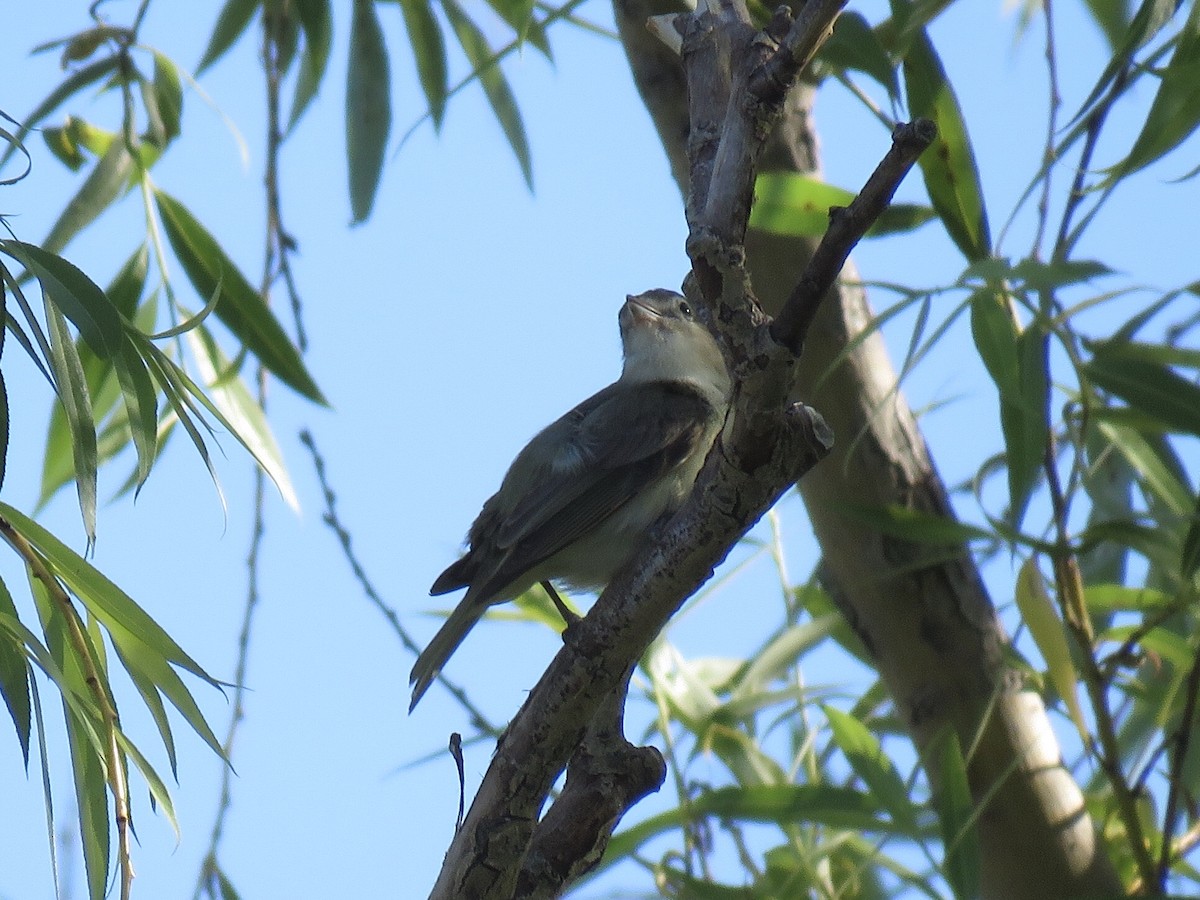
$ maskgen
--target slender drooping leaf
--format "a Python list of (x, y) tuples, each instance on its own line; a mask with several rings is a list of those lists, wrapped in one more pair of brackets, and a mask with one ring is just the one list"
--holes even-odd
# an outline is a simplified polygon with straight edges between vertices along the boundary
[(27, 115), (15, 135), (14, 139), (0, 156), (0, 168), (4, 165), (32, 129), (66, 100), (77, 92), (109, 75), (118, 65), (118, 57), (114, 55), (97, 60), (71, 72), (37, 107)]
[(1128, 155), (1116, 168), (1115, 172), (1123, 178), (1152, 163), (1177, 147), (1200, 127), (1200, 90), (1195, 89), (1200, 82), (1200, 4), (1193, 4), (1189, 15), (1180, 32), (1170, 61), (1160, 73), (1160, 84), (1142, 128)]
[(854, 11), (845, 11), (837, 18), (831, 38), (819, 49), (817, 59), (840, 69), (851, 69), (863, 72), (875, 80), (887, 90), (890, 97), (899, 98), (899, 86), (894, 64), (875, 32), (862, 14)]
[[(23, 642), (6, 628), (0, 631), (0, 692), (14, 724), (26, 767), (28, 769), (31, 721), (30, 686), (30, 670), (25, 658)], [(0, 577), (0, 615), (14, 621), (18, 621), (18, 613), (10, 592), (4, 581)]]
[(69, 426), (71, 450), (79, 505), (89, 546), (93, 545), (96, 537), (97, 453), (96, 433), (90, 398), (78, 352), (60, 311), (50, 298), (49, 292), (45, 291), (45, 309), (51, 348), (50, 362), (58, 389), (58, 396)]
[(936, 768), (942, 777), (933, 798), (934, 807), (937, 812), (946, 854), (943, 872), (957, 900), (968, 900), (979, 896), (981, 861), (981, 852), (977, 823), (974, 816), (974, 805), (967, 776), (966, 765), (957, 734), (948, 729), (940, 733), (932, 743), (931, 751), (937, 756)]
[(0, 248), (20, 260), (38, 281), (54, 303), (72, 322), (96, 355), (112, 359), (118, 351), (124, 331), (120, 316), (102, 290), (80, 270), (64, 259), (35, 245), (11, 240), (1, 240)]
[(1114, 51), (1111, 59), (1092, 90), (1081, 105), (1070, 124), (1074, 124), (1088, 113), (1121, 72), (1129, 70), (1135, 53), (1149, 42), (1173, 18), (1179, 7), (1177, 0), (1143, 0), (1137, 12), (1119, 34), (1119, 45), (1114, 43)]
[(522, 118), (514, 96), (497, 58), (483, 33), (454, 0), (444, 0), (443, 8), (469, 62), (473, 67), (473, 76), (478, 78), (490, 105), (516, 157), (527, 185), (532, 190), (533, 185), (531, 156)]
[(373, 0), (354, 0), (349, 53), (345, 116), (349, 186), (353, 222), (358, 223), (369, 217), (378, 190), (391, 122), (390, 71), (386, 45)]
[(91, 172), (63, 210), (40, 246), (49, 253), (60, 253), (73, 237), (89, 225), (117, 199), (130, 185), (130, 176), (133, 170), (133, 161), (123, 141), (112, 141), (104, 155), (98, 160)]
[(207, 383), (209, 396), (221, 411), (234, 433), (276, 485), (288, 506), (298, 513), (300, 507), (279, 447), (261, 407), (240, 378), (230, 373), (231, 365), (206, 329), (198, 328), (189, 331), (186, 336), (202, 378)]
[(171, 141), (180, 134), (180, 124), (183, 98), (180, 75), (174, 62), (158, 51), (154, 51), (154, 66), (153, 87), (154, 107), (165, 138), (164, 143)]
[(204, 298), (212, 297), (219, 289), (220, 297), (214, 313), (264, 366), (292, 388), (317, 403), (325, 402), (295, 347), (268, 306), (212, 236), (177, 199), (157, 190), (155, 198), (169, 242), (198, 294)]
[(304, 33), (304, 48), (297, 77), (288, 126), (289, 131), (296, 125), (318, 92), (326, 70), (332, 43), (332, 12), (330, 0), (297, 0), (296, 7), (300, 23)]
[(1185, 582), (1189, 582), (1200, 568), (1200, 496), (1198, 496), (1197, 501), (1192, 513), (1192, 517), (1184, 539), (1180, 562), (1180, 575)]
[(196, 69), (196, 74), (199, 75), (225, 53), (237, 40), (249, 25), (255, 13), (261, 4), (261, 0), (227, 0), (219, 14), (207, 47)]
[(1124, 341), (1105, 341), (1092, 345), (1093, 355), (1084, 367), (1083, 374), (1093, 383), (1127, 402), (1131, 408), (1156, 419), (1169, 429), (1200, 435), (1200, 387), (1175, 373), (1166, 365), (1146, 358)]
[(427, 101), (435, 129), (439, 129), (444, 115), (448, 86), (448, 77), (445, 46), (441, 30), (429, 0), (399, 0), (417, 69), (418, 77)]
[[(912, 116), (929, 118), (936, 124), (938, 133), (934, 145), (917, 160), (934, 208), (942, 220), (949, 235), (967, 259), (973, 261), (987, 257), (991, 251), (991, 239), (976, 160), (958, 102), (940, 59), (924, 30), (917, 30), (904, 57), (903, 70), (909, 111)], [(900, 0), (893, 0), (894, 9)]]
[(1064, 623), (1057, 613), (1037, 564), (1036, 558), (1032, 557), (1024, 562), (1018, 572), (1015, 593), (1016, 604), (1026, 625), (1046, 664), (1050, 681), (1064, 703), (1072, 720), (1084, 741), (1088, 741), (1088, 730), (1077, 695), (1078, 676), (1071, 656)]
[(915, 811), (904, 783), (892, 762), (885, 753), (877, 737), (857, 718), (833, 707), (823, 706), (834, 741), (854, 770), (867, 786), (871, 794), (896, 823), (908, 829), (915, 829), (916, 821)]

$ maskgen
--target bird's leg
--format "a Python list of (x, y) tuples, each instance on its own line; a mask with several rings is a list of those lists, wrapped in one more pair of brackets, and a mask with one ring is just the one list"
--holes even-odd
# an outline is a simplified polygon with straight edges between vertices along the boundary
[(561, 598), (549, 580), (539, 582), (548, 595), (565, 622), (566, 628), (563, 635), (565, 640), (570, 629), (577, 623), (581, 621), (581, 617), (572, 611)]

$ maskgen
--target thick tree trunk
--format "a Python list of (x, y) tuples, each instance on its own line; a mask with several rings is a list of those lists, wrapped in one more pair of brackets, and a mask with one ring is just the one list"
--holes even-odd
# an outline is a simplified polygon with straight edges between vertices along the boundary
[[(991, 898), (1058, 897), (1121, 891), (1107, 857), (1098, 851), (1094, 826), (1084, 809), (1082, 793), (1064, 767), (1041, 700), (1004, 667), (1001, 651), (1007, 639), (969, 555), (922, 565), (929, 549), (887, 537), (843, 513), (847, 507), (893, 504), (950, 515), (947, 496), (913, 416), (895, 386), (896, 374), (878, 334), (865, 339), (830, 375), (826, 372), (847, 342), (867, 326), (872, 314), (861, 289), (841, 287), (823, 304), (802, 354), (801, 397), (823, 413), (838, 439), (831, 457), (805, 477), (799, 485), (821, 546), (826, 584), (871, 654), (918, 749), (924, 749), (945, 726), (954, 727), (964, 748), (975, 747), (968, 769), (975, 798), (988, 801), (980, 820), (983, 849), (983, 894)], [(677, 183), (686, 187), (688, 121), (680, 62), (645, 29), (647, 17), (680, 8), (647, 0), (615, 0), (616, 18), (633, 74), (661, 137)], [(767, 312), (776, 314), (812, 252), (812, 243), (751, 232), (746, 247), (755, 289)], [(811, 114), (813, 90), (797, 88), (761, 170), (818, 171), (817, 142)]]

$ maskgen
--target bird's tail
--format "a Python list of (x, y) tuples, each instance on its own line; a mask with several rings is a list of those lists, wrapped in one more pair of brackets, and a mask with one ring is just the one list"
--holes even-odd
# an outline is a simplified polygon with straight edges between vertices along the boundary
[(409, 711), (413, 710), (429, 686), (471, 629), (486, 611), (488, 604), (480, 604), (464, 598), (453, 611), (416, 661), (410, 675), (412, 694)]

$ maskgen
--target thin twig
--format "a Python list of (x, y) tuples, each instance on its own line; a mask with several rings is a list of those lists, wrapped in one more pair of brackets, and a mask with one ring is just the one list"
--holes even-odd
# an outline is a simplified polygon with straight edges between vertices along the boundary
[(840, 273), (850, 252), (891, 201), (899, 185), (917, 159), (936, 137), (936, 127), (930, 120), (919, 119), (899, 126), (893, 132), (893, 144), (861, 190), (848, 207), (830, 209), (830, 225), (783, 309), (771, 325), (771, 335), (778, 342), (798, 354), (821, 301)]
[[(384, 618), (404, 647), (416, 656), (422, 649), (403, 625), (396, 610), (385, 602), (373, 584), (353, 549), (351, 535), (341, 521), (336, 508), (337, 498), (329, 483), (325, 462), (318, 449), (311, 433), (306, 429), (299, 434), (300, 440), (310, 453), (325, 504), (325, 509), (322, 519), (337, 537), (343, 553), (365, 596)], [(491, 723), (482, 711), (472, 702), (464, 689), (443, 675), (439, 675), (439, 680), (464, 709), (479, 732), (495, 737), (500, 736), (501, 728)]]

